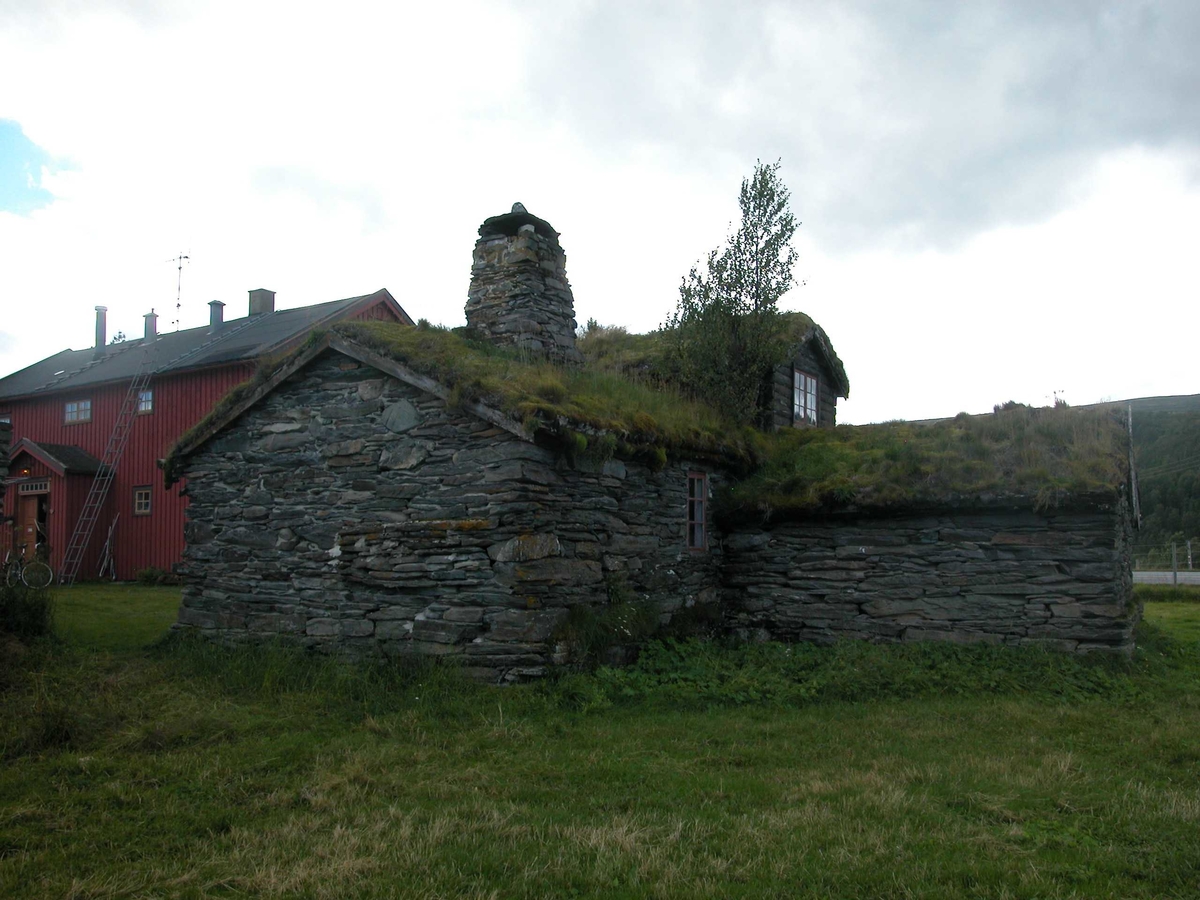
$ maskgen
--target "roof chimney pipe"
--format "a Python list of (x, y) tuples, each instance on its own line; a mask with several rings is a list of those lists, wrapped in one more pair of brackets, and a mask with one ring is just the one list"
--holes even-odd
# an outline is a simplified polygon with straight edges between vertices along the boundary
[(214, 300), (209, 302), (210, 310), (210, 320), (209, 333), (214, 334), (219, 331), (223, 323), (223, 309), (225, 305), (222, 301)]
[(96, 315), (95, 322), (95, 350), (104, 350), (107, 340), (106, 319), (107, 306), (95, 306)]
[(145, 324), (144, 339), (146, 343), (154, 342), (157, 338), (157, 317), (152, 308), (151, 312), (144, 316)]
[(249, 315), (254, 316), (266, 313), (274, 312), (275, 292), (270, 290), (262, 289), (249, 290)]

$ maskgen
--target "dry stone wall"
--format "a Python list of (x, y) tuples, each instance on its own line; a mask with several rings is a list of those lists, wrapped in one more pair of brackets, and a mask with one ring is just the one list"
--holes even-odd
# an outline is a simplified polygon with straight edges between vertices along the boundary
[(471, 280), (465, 309), (467, 324), (492, 343), (556, 361), (575, 364), (583, 362), (582, 354), (576, 347), (573, 296), (565, 271), (565, 256), (555, 232), (543, 221), (524, 213), (520, 212), (489, 219), (481, 228), (481, 236), (474, 247)]
[(615, 460), (569, 463), (560, 455), (459, 411), (388, 376), (333, 352), (324, 354), (199, 450), (187, 464), (189, 504), (180, 624), (228, 641), (287, 636), (312, 647), (368, 652), (458, 655), (479, 678), (514, 678), (540, 674), (566, 650), (555, 640), (574, 604), (603, 607), (615, 593), (656, 603), (664, 622), (680, 607), (718, 600), (719, 540), (711, 553), (695, 554), (685, 549), (687, 472), (697, 465), (674, 462), (657, 473), (640, 464)]
[(1130, 566), (1131, 527), (1128, 508), (1123, 497), (1107, 509), (1051, 515), (1016, 510), (950, 511), (932, 515), (849, 520), (833, 517), (732, 534), (725, 540), (725, 578), (728, 625), (742, 638), (820, 641), (854, 637), (882, 641), (937, 640), (1045, 645), (1062, 651), (1131, 651), (1140, 609), (1132, 598)]

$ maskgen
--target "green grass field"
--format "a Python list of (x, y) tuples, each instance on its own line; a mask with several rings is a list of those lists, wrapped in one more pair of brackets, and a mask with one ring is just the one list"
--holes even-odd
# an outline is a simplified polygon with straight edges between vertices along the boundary
[(573, 676), (550, 684), (498, 689), (463, 683), (447, 668), (414, 666), (350, 667), (273, 648), (227, 652), (182, 640), (151, 647), (173, 618), (177, 590), (82, 587), (59, 594), (58, 622), (65, 644), (1, 648), (13, 677), (0, 699), (0, 896), (28, 898), (203, 897), (1155, 897), (1196, 898), (1200, 886), (1200, 603), (1148, 603), (1139, 657), (1131, 664), (972, 648), (863, 647), (742, 652), (688, 646), (663, 651), (628, 672)]
[(74, 647), (92, 650), (131, 650), (144, 647), (162, 638), (177, 616), (180, 600), (180, 588), (167, 586), (153, 587), (123, 584), (82, 584), (59, 590), (55, 593), (56, 629), (60, 637)]

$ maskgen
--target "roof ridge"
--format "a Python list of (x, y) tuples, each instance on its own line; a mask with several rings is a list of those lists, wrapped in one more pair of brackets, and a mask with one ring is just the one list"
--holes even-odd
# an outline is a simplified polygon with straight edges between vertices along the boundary
[(202, 351), (210, 350), (215, 346), (261, 320), (254, 316), (248, 316), (238, 326), (223, 330), (215, 336), (213, 340), (202, 343), (185, 352), (154, 369), (155, 373), (168, 370), (190, 357), (198, 354)]

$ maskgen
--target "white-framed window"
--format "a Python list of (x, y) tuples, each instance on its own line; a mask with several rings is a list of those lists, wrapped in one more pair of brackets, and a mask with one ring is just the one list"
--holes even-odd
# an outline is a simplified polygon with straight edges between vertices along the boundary
[(151, 515), (151, 486), (140, 486), (133, 489), (133, 514), (137, 516)]
[(145, 414), (153, 412), (153, 389), (147, 389), (140, 392), (138, 398), (138, 405), (137, 410), (138, 414)]
[(816, 377), (799, 369), (794, 369), (793, 388), (793, 419), (795, 423), (817, 424), (817, 415), (818, 381)]
[(66, 401), (64, 409), (64, 423), (69, 424), (82, 423), (91, 421), (91, 399), (86, 400)]
[(0, 413), (0, 424), (11, 424), (11, 413)]
[(707, 535), (706, 516), (708, 492), (707, 474), (703, 472), (688, 472), (687, 525), (687, 546), (690, 551), (702, 552), (707, 549)]

